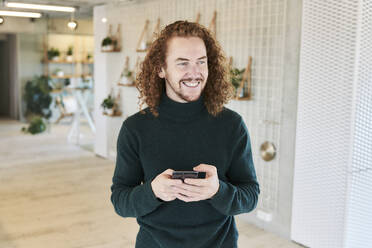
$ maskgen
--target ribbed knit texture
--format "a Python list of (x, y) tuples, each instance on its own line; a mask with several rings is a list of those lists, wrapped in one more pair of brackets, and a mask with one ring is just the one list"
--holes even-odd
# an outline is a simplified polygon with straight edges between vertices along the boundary
[[(159, 118), (154, 117), (146, 107), (145, 114), (137, 113), (126, 119), (122, 125), (117, 142), (117, 159), (113, 180), (111, 200), (117, 213), (123, 217), (136, 217), (140, 228), (136, 241), (136, 248), (232, 248), (237, 247), (238, 232), (235, 223), (234, 215), (250, 212), (256, 207), (260, 191), (252, 158), (249, 133), (240, 115), (233, 111), (226, 108), (215, 118), (207, 112), (202, 95), (197, 101), (188, 103), (181, 103), (173, 101), (164, 92), (159, 107)], [(217, 167), (220, 186), (218, 192), (211, 199), (195, 202), (185, 202), (177, 199), (173, 201), (166, 202), (156, 198), (151, 186), (152, 179), (167, 169), (180, 170), (190, 170), (201, 163), (212, 165)]]

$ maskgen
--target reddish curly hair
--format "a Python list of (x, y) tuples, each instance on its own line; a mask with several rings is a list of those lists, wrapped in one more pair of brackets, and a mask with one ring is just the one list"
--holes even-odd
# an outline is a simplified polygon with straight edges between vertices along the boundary
[(224, 105), (233, 97), (234, 89), (232, 85), (228, 80), (226, 59), (220, 46), (209, 31), (200, 24), (186, 21), (177, 21), (166, 26), (160, 33), (157, 38), (150, 46), (146, 56), (140, 67), (140, 71), (136, 79), (136, 86), (140, 93), (139, 102), (141, 113), (144, 113), (141, 106), (146, 102), (152, 114), (156, 117), (158, 116), (157, 106), (159, 105), (161, 96), (165, 88), (165, 80), (157, 75), (163, 68), (167, 68), (166, 64), (167, 42), (173, 37), (200, 37), (204, 42), (206, 49), (208, 61), (208, 69), (209, 75), (207, 79), (206, 85), (203, 91), (204, 97), (204, 103), (208, 111), (211, 115), (215, 116), (222, 111)]

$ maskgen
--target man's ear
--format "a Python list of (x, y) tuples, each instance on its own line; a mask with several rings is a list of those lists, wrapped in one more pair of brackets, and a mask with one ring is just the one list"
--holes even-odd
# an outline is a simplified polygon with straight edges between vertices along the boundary
[(165, 71), (162, 67), (161, 70), (158, 74), (159, 77), (161, 78), (165, 78)]

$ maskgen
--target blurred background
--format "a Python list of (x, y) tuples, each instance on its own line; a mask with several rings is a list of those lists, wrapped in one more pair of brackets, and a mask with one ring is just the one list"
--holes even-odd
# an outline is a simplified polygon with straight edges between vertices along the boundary
[(19, 2), (1, 1), (0, 11), (0, 247), (134, 247), (138, 226), (134, 218), (122, 218), (116, 215), (110, 201), (110, 187), (116, 159), (116, 141), (122, 121), (138, 111), (138, 91), (135, 86), (135, 77), (151, 43), (162, 28), (178, 19), (197, 22), (205, 26), (212, 32), (223, 49), (229, 65), (229, 80), (235, 88), (235, 97), (226, 106), (242, 115), (251, 136), (253, 158), (261, 191), (257, 208), (249, 213), (236, 216), (239, 233), (239, 247), (367, 247), (372, 241), (370, 233), (372, 226), (372, 50), (372, 2), (367, 0), (187, 0), (75, 0), (63, 1), (41, 0), (20, 0)]

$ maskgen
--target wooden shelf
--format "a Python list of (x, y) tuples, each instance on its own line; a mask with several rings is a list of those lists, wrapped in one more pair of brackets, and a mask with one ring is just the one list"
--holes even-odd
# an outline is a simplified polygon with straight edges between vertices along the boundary
[(121, 49), (113, 50), (115, 49), (111, 50), (102, 50), (101, 48), (101, 52), (106, 53), (110, 53), (121, 52)]
[(44, 61), (43, 59), (42, 63), (45, 64), (80, 64), (78, 63), (85, 64), (94, 64), (94, 62), (78, 61), (70, 61), (72, 62), (68, 61)]
[(119, 86), (130, 87), (134, 87), (137, 86), (133, 83), (134, 84), (125, 84), (120, 83), (116, 84)]
[[(62, 79), (73, 78), (88, 77), (92, 77), (92, 75), (90, 74), (81, 74), (79, 75), (68, 75), (60, 76), (54, 75), (50, 75), (51, 78), (56, 79)], [(49, 75), (43, 75), (47, 77)]]
[(234, 100), (243, 101), (248, 101), (252, 99), (251, 97), (235, 97)]
[(121, 111), (119, 111), (115, 113), (110, 115), (104, 112), (103, 111), (103, 115), (105, 115), (111, 117), (118, 117), (122, 116), (122, 115)]
[(63, 92), (63, 89), (54, 89), (50, 92), (53, 94), (58, 94)]

